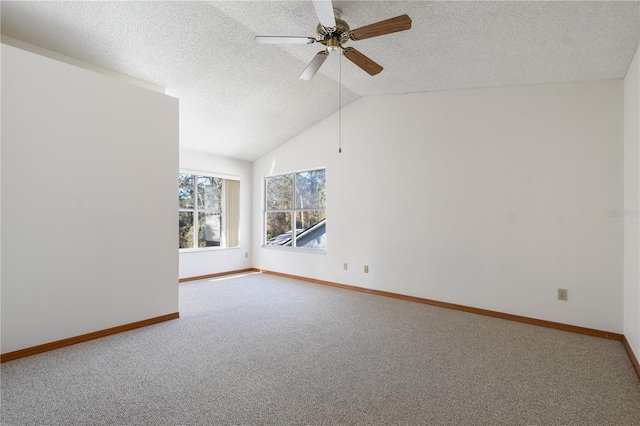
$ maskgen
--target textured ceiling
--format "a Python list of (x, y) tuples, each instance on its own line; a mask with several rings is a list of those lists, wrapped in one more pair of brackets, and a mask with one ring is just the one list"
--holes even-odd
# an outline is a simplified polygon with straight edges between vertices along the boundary
[(321, 45), (259, 45), (252, 40), (257, 35), (314, 36), (317, 19), (311, 1), (112, 2), (58, 2), (1, 2), (2, 35), (165, 87), (167, 93), (180, 99), (180, 147), (251, 161), (281, 144), (339, 109), (341, 79), (343, 106), (361, 96), (508, 85), (624, 78), (640, 39), (640, 3), (636, 1), (542, 1), (470, 1), (334, 1), (334, 6), (342, 10), (342, 18), (354, 28), (407, 13), (413, 20), (412, 30), (349, 43), (384, 67), (383, 72), (373, 78), (334, 52), (311, 82), (297, 79)]

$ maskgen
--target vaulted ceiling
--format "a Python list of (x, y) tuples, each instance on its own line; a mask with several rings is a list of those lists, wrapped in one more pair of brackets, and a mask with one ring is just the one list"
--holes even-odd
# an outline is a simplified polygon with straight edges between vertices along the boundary
[(337, 1), (333, 2), (352, 29), (406, 13), (413, 21), (411, 30), (348, 43), (384, 67), (382, 73), (372, 77), (334, 51), (311, 82), (297, 78), (321, 47), (318, 43), (307, 45), (260, 45), (253, 41), (256, 35), (314, 36), (318, 20), (311, 1), (227, 1), (59, 2), (1, 1), (2, 35), (164, 87), (167, 93), (180, 99), (180, 147), (252, 161), (338, 110), (361, 96), (420, 92), (496, 86), (624, 78), (640, 40), (640, 1)]

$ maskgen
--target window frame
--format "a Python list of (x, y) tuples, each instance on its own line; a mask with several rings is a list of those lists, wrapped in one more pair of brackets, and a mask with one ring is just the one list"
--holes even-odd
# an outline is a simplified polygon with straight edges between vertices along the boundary
[[(190, 175), (194, 176), (194, 196), (193, 208), (184, 208), (180, 206), (180, 199), (178, 199), (178, 215), (182, 212), (189, 212), (193, 213), (193, 237), (194, 247), (182, 248), (178, 247), (179, 253), (197, 252), (217, 250), (239, 249), (240, 245), (239, 240), (237, 245), (232, 247), (227, 246), (226, 224), (227, 198), (225, 180), (231, 180), (241, 182), (240, 177), (212, 172), (180, 168), (177, 175)], [(205, 213), (218, 213), (220, 216), (220, 246), (212, 246), (198, 247), (198, 233), (199, 215)], [(203, 207), (199, 209), (197, 183), (199, 177), (215, 178), (222, 179), (221, 191), (219, 208), (214, 209)], [(237, 206), (238, 216), (240, 205)]]
[[(326, 254), (326, 239), (325, 242), (325, 247), (320, 249), (296, 246), (298, 235), (295, 231), (297, 214), (307, 212), (316, 212), (320, 211), (324, 212), (325, 227), (327, 215), (326, 200), (324, 207), (300, 208), (296, 206), (296, 176), (303, 173), (320, 171), (324, 171), (324, 183), (326, 191), (326, 167), (316, 167), (318, 168), (308, 169), (291, 172), (276, 174), (264, 177), (262, 186), (263, 194), (262, 200), (263, 204), (263, 217), (262, 248), (290, 251), (305, 252), (321, 254)], [(291, 246), (286, 246), (275, 244), (267, 244), (268, 213), (280, 213), (289, 214), (291, 218)], [(291, 200), (288, 200), (291, 207), (287, 209), (268, 209), (269, 202), (267, 201), (268, 192), (267, 186), (270, 179), (292, 175)]]

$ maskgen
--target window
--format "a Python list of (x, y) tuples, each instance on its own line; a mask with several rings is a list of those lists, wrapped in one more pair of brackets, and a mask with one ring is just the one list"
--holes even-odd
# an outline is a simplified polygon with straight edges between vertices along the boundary
[(239, 247), (238, 229), (239, 225), (239, 181), (218, 177), (186, 173), (180, 173), (178, 181), (179, 216), (179, 249), (191, 249), (211, 247)]
[(326, 247), (326, 212), (325, 169), (279, 175), (265, 178), (265, 238), (264, 242), (266, 246), (301, 248), (311, 250), (324, 251)]

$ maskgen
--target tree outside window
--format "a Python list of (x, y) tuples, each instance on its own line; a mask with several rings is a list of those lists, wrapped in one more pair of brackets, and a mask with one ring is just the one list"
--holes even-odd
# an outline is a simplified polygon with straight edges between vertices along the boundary
[(238, 198), (239, 182), (218, 177), (180, 173), (178, 180), (179, 212), (179, 249), (187, 249), (213, 247), (234, 247), (238, 245), (237, 237)]
[(265, 246), (301, 248), (322, 251), (326, 250), (326, 202), (325, 169), (314, 170), (280, 175), (265, 178)]

